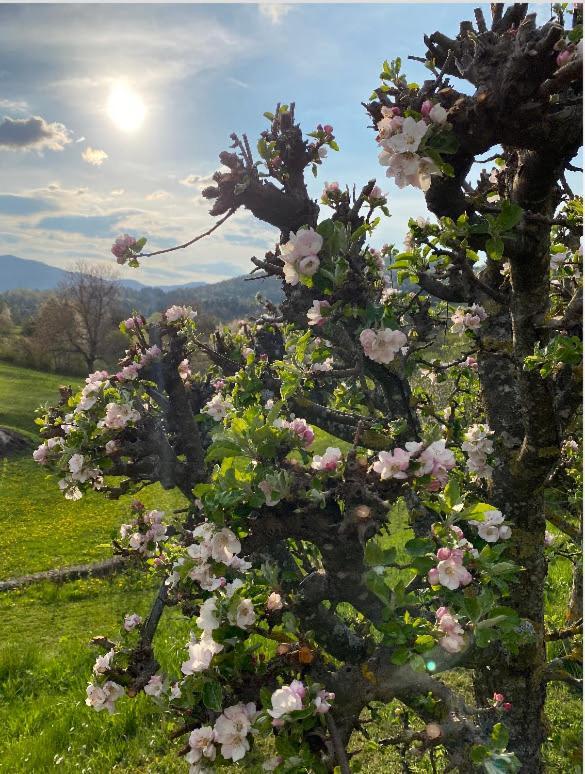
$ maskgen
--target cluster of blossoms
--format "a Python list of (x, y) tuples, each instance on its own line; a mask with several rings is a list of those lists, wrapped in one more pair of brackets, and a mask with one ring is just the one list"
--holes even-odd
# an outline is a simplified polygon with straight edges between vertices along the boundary
[[(183, 568), (189, 578), (197, 582), (204, 590), (212, 592), (220, 588), (227, 587), (228, 583), (224, 576), (227, 568), (235, 572), (243, 572), (251, 568), (251, 564), (237, 555), (241, 549), (241, 543), (235, 534), (228, 527), (217, 530), (215, 526), (207, 521), (192, 530), (193, 543), (186, 549), (189, 559), (181, 558), (175, 566), (174, 571), (168, 581), (172, 586), (180, 580), (179, 568)], [(236, 590), (231, 585), (228, 590)], [(242, 585), (238, 579), (237, 586)], [(221, 575), (214, 574), (217, 570)]]
[(398, 330), (394, 330), (383, 328), (377, 331), (367, 328), (362, 331), (359, 338), (364, 352), (367, 357), (376, 362), (383, 364), (387, 364), (394, 360), (397, 354), (405, 348), (408, 340), (405, 334)]
[(487, 318), (487, 314), (482, 306), (475, 304), (467, 308), (461, 307), (457, 308), (451, 317), (453, 324), (450, 329), (451, 333), (462, 334), (469, 330), (473, 332), (478, 331), (482, 322)]
[(285, 282), (291, 285), (297, 285), (301, 277), (312, 277), (319, 269), (320, 261), (318, 254), (323, 245), (323, 238), (311, 228), (301, 229), (295, 233), (290, 231), (289, 241), (281, 246), (281, 256), (284, 262), (284, 276)]
[(573, 59), (579, 57), (582, 59), (583, 55), (583, 40), (581, 39), (575, 44), (568, 40), (563, 40), (558, 43), (565, 46), (557, 55), (556, 60), (557, 67), (561, 68)]
[(493, 451), (493, 441), (490, 439), (493, 433), (486, 424), (473, 424), (466, 432), (464, 436), (464, 442), (461, 448), (468, 456), (467, 463), (467, 467), (469, 471), (479, 478), (491, 479), (493, 469), (488, 463), (488, 457)]
[(309, 688), (301, 681), (294, 680), (288, 685), (284, 685), (273, 693), (271, 697), (271, 708), (268, 713), (272, 719), (272, 726), (281, 727), (290, 719), (291, 713), (298, 712), (306, 709), (307, 704), (313, 707), (316, 715), (326, 714), (331, 708), (330, 702), (335, 699), (335, 694), (325, 691), (316, 686)]
[(438, 563), (436, 567), (429, 570), (427, 575), (428, 581), (431, 586), (436, 586), (441, 585), (450, 590), (456, 590), (461, 586), (465, 586), (472, 582), (473, 577), (465, 567), (463, 563), (465, 554), (464, 550), (459, 548), (453, 549), (446, 547), (442, 547), (437, 550), (436, 558)]
[(102, 472), (99, 468), (89, 467), (86, 463), (86, 459), (83, 454), (75, 453), (70, 458), (68, 462), (69, 474), (64, 478), (59, 481), (59, 487), (64, 493), (66, 499), (76, 500), (81, 498), (82, 494), (80, 489), (77, 487), (77, 483), (90, 483), (94, 489), (99, 490), (103, 485), (103, 479)]
[(308, 448), (313, 442), (315, 435), (312, 427), (308, 424), (304, 418), (295, 418), (290, 421), (278, 418), (274, 422), (274, 426), (290, 430), (300, 440), (303, 447)]
[(64, 445), (64, 439), (61, 437), (52, 437), (40, 445), (33, 453), (33, 458), (38, 464), (45, 465), (50, 461), (56, 459), (60, 454)]
[(182, 322), (194, 319), (198, 313), (189, 306), (172, 305), (163, 314), (163, 318), (167, 323)]
[(115, 702), (124, 695), (125, 691), (123, 687), (113, 681), (107, 681), (101, 685), (90, 683), (85, 691), (87, 696), (85, 703), (99, 712), (105, 709), (112, 715), (115, 711)]
[(484, 512), (482, 521), (470, 520), (469, 523), (477, 528), (478, 535), (484, 540), (489, 543), (494, 543), (501, 539), (506, 540), (510, 538), (512, 533), (510, 527), (504, 523), (504, 516), (500, 511), (496, 509)]
[(190, 774), (199, 774), (209, 770), (206, 765), (215, 761), (217, 753), (216, 745), (220, 745), (221, 756), (226, 760), (238, 761), (245, 757), (250, 748), (248, 737), (252, 730), (253, 724), (259, 714), (254, 703), (239, 703), (226, 708), (216, 720), (214, 726), (203, 726), (192, 731), (189, 738), (189, 751), (184, 758), (191, 765)]
[(496, 709), (501, 709), (506, 712), (508, 712), (512, 709), (512, 705), (510, 702), (506, 702), (504, 694), (496, 692), (494, 692), (493, 697), (493, 704)]
[(428, 486), (429, 491), (437, 491), (443, 488), (448, 480), (448, 472), (455, 467), (456, 461), (453, 452), (446, 448), (446, 441), (442, 439), (434, 442), (425, 447), (423, 443), (417, 442), (409, 442), (405, 444), (406, 449), (397, 448), (390, 452), (383, 451), (378, 453), (378, 458), (373, 464), (373, 469), (384, 480), (392, 478), (397, 479), (405, 479), (411, 476), (420, 477), (430, 475), (431, 480)]
[(116, 239), (111, 249), (112, 254), (115, 256), (118, 264), (123, 264), (133, 257), (134, 253), (133, 248), (135, 248), (138, 242), (137, 239), (125, 233), (124, 235)]
[(445, 126), (447, 119), (447, 111), (439, 104), (433, 104), (428, 100), (423, 103), (421, 111), (422, 119), (417, 121), (411, 116), (403, 117), (398, 107), (382, 107), (382, 118), (377, 125), (378, 132), (377, 141), (382, 150), (379, 155), (380, 164), (388, 167), (386, 175), (394, 179), (397, 186), (401, 188), (411, 185), (425, 191), (429, 189), (432, 176), (442, 172), (433, 159), (420, 153), (421, 145), (429, 132), (430, 126)]
[(321, 202), (326, 205), (330, 204), (331, 202), (339, 199), (341, 192), (340, 187), (338, 182), (330, 182), (325, 181), (323, 191), (321, 197)]
[(459, 653), (464, 649), (465, 645), (464, 631), (455, 615), (446, 607), (442, 606), (436, 612), (436, 625), (440, 633), (439, 640), (439, 645), (445, 650), (450, 653)]
[(167, 527), (163, 522), (164, 512), (156, 510), (146, 511), (144, 505), (136, 499), (132, 504), (132, 508), (137, 514), (136, 518), (130, 523), (123, 524), (120, 529), (121, 538), (126, 541), (129, 549), (144, 555), (152, 555), (163, 541), (168, 540)]
[(330, 472), (336, 470), (342, 459), (342, 453), (340, 449), (336, 447), (328, 447), (323, 455), (314, 455), (311, 466), (314, 470), (321, 471), (326, 471)]

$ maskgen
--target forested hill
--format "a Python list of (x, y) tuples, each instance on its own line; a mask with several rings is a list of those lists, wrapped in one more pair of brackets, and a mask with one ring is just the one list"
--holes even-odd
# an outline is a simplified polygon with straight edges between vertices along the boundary
[[(251, 281), (242, 276), (216, 283), (203, 285), (196, 287), (181, 287), (166, 291), (161, 288), (143, 286), (138, 289), (125, 286), (120, 286), (120, 318), (134, 311), (138, 311), (147, 316), (164, 310), (174, 304), (189, 304), (220, 322), (228, 322), (236, 318), (245, 316), (257, 308), (255, 297), (259, 293), (270, 300), (278, 303), (282, 297), (281, 283), (274, 278)], [(52, 294), (52, 290), (13, 289), (0, 293), (0, 311), (5, 305), (9, 308), (13, 322), (20, 326), (35, 315), (41, 306)]]

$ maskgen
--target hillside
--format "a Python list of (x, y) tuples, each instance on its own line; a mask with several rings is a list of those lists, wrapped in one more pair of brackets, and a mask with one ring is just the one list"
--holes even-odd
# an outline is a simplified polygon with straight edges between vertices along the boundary
[[(242, 276), (210, 284), (194, 283), (170, 288), (150, 287), (134, 281), (121, 282), (120, 317), (126, 316), (135, 310), (147, 316), (164, 310), (174, 304), (188, 304), (196, 307), (210, 317), (220, 322), (225, 322), (247, 315), (257, 308), (255, 298), (258, 293), (276, 303), (282, 300), (282, 291), (280, 282), (274, 278), (251, 281)], [(67, 273), (39, 262), (27, 261), (9, 256), (0, 256), (0, 311), (5, 304), (10, 309), (12, 321), (18, 325), (22, 325), (35, 315), (39, 308)], [(39, 267), (39, 281), (32, 280), (27, 266), (24, 276), (21, 271), (23, 263)], [(29, 286), (23, 288), (18, 282), (29, 281)], [(15, 266), (15, 276), (6, 277), (12, 270)], [(35, 281), (41, 289), (31, 289)]]
[[(23, 259), (12, 255), (0, 255), (0, 292), (4, 292), (17, 289), (36, 290), (52, 290), (69, 277), (71, 273), (60, 268), (49, 265), (39, 261)], [(127, 287), (137, 289), (144, 287), (143, 283), (133, 280), (124, 279), (119, 282)]]

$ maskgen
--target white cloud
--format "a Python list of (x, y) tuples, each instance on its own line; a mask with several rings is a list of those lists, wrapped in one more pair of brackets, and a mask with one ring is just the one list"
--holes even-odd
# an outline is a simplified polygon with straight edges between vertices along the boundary
[(155, 201), (164, 200), (170, 198), (171, 194), (167, 191), (163, 190), (158, 190), (148, 194), (145, 198), (149, 201)]
[(7, 110), (15, 112), (25, 112), (29, 109), (26, 101), (20, 100), (0, 99), (0, 110)]
[(213, 180), (212, 175), (215, 173), (209, 173), (205, 175), (189, 174), (184, 178), (179, 181), (182, 185), (193, 187), (202, 188), (212, 184)]
[(95, 149), (90, 146), (86, 147), (81, 155), (83, 160), (87, 162), (88, 164), (96, 166), (101, 166), (104, 161), (108, 158), (108, 154), (104, 151), (100, 149)]
[(236, 78), (232, 77), (228, 77), (228, 82), (233, 84), (242, 88), (247, 88), (245, 89), (251, 88), (249, 84)]
[(276, 3), (261, 3), (258, 7), (261, 15), (270, 20), (274, 24), (279, 24), (288, 13), (293, 10), (293, 6), (285, 3), (278, 2)]

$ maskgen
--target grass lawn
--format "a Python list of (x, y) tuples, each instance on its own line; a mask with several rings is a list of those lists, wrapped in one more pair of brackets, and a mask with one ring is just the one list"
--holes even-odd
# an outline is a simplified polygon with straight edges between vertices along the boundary
[(78, 377), (66, 376), (38, 371), (0, 362), (0, 425), (33, 433), (36, 437), (35, 409), (46, 402), (55, 402), (58, 398), (58, 387), (63, 384), (75, 386), (83, 381)]
[[(117, 715), (99, 714), (84, 705), (85, 694), (96, 652), (86, 644), (91, 637), (102, 633), (116, 639), (123, 616), (130, 611), (146, 614), (156, 590), (156, 582), (128, 571), (109, 579), (92, 579), (59, 584), (42, 584), (0, 595), (0, 771), (12, 774), (43, 774), (47, 772), (68, 772), (142, 774), (173, 774), (187, 771), (187, 765), (176, 756), (180, 743), (168, 741), (170, 719), (146, 696), (119, 700)], [(95, 492), (74, 503), (63, 499), (53, 479), (27, 457), (10, 460), (0, 473), (0, 578), (110, 556), (110, 539), (125, 516), (125, 500), (109, 501)], [(581, 773), (581, 708), (579, 697), (560, 684), (551, 684), (546, 709), (550, 729), (545, 751), (548, 772)], [(64, 378), (0, 364), (0, 423), (34, 433), (34, 406), (54, 398), (55, 390)], [(176, 675), (184, 658), (190, 624), (173, 608), (165, 610), (154, 645), (164, 670)], [(546, 605), (551, 628), (563, 624), (562, 615), (570, 586), (570, 565), (559, 559), (550, 566)], [(353, 748), (364, 750), (358, 758), (365, 774), (402, 772), (399, 755), (391, 748), (379, 749), (358, 738)], [(140, 496), (150, 507), (173, 508), (182, 500), (179, 496), (152, 486)], [(396, 735), (400, 727), (391, 704), (382, 714), (376, 733), (382, 736)], [(230, 767), (224, 771), (261, 774), (261, 765), (247, 759), (245, 767)], [(446, 679), (469, 691), (469, 676), (461, 669)], [(314, 449), (321, 454), (327, 445), (343, 445), (319, 433)], [(413, 760), (409, 767), (414, 774), (429, 774), (428, 763)], [(408, 528), (399, 513), (395, 528)]]

